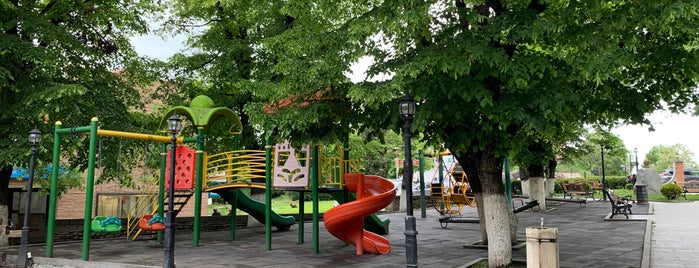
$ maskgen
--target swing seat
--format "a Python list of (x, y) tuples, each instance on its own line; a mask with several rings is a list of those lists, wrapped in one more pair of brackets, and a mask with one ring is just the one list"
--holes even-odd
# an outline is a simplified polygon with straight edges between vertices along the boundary
[(139, 220), (139, 226), (142, 230), (153, 231), (161, 231), (165, 230), (165, 219), (159, 216), (155, 216), (148, 214), (144, 214)]
[(123, 227), (120, 219), (112, 216), (107, 217), (103, 216), (96, 216), (91, 222), (91, 228), (92, 232), (101, 233), (107, 233), (120, 232)]

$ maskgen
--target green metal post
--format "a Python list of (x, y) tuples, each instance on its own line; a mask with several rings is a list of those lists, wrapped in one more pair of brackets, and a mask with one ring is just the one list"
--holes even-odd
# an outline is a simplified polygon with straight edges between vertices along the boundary
[(426, 218), (426, 210), (425, 193), (424, 172), (424, 157), (423, 152), (424, 151), (420, 150), (418, 152), (419, 164), (420, 196), (421, 214), (421, 218)]
[[(245, 194), (237, 190), (236, 190), (232, 192), (231, 209), (229, 214), (231, 218), (230, 219), (230, 236), (231, 240), (235, 240), (236, 238), (237, 224), (237, 195), (240, 194)], [(235, 151), (239, 150), (239, 140), (240, 134), (236, 134), (233, 138), (233, 150)]]
[(312, 230), (313, 242), (313, 247), (314, 253), (319, 254), (319, 209), (318, 195), (319, 167), (319, 155), (318, 146), (313, 146), (312, 153), (311, 180), (312, 194), (312, 198), (313, 220)]
[(305, 211), (304, 207), (305, 205), (305, 195), (304, 191), (299, 191), (299, 202), (298, 207), (299, 205), (298, 222), (298, 244), (303, 244), (304, 242), (304, 223), (305, 217), (304, 219)]
[(45, 257), (49, 258), (53, 257), (53, 240), (55, 227), (55, 223), (57, 192), (57, 180), (59, 167), (60, 149), (60, 136), (58, 132), (61, 128), (62, 123), (58, 120), (55, 124), (54, 139), (51, 182), (49, 201), (49, 212), (47, 222), (48, 222), (46, 244), (46, 248)]
[(245, 194), (238, 190), (233, 190), (231, 196), (232, 197), (231, 204), (231, 209), (229, 214), (231, 218), (230, 221), (231, 230), (230, 231), (230, 236), (231, 240), (236, 240), (237, 220), (237, 195), (240, 194)]
[(91, 232), (91, 227), (93, 196), (94, 185), (95, 161), (97, 139), (98, 119), (93, 117), (90, 124), (91, 130), (90, 129), (88, 164), (88, 168), (86, 190), (86, 196), (84, 216), (83, 242), (82, 247), (82, 260), (87, 261), (89, 260), (89, 256)]
[[(438, 160), (439, 166), (438, 172), (439, 178), (440, 188), (443, 191), (444, 184), (444, 178), (443, 169), (445, 168), (444, 165), (443, 157), (440, 153), (439, 156), (439, 162)], [(445, 208), (444, 203), (444, 202), (439, 202), (440, 204), (440, 211), (444, 211)], [(445, 193), (443, 192), (442, 191), (441, 195), (443, 195)]]
[(199, 247), (200, 232), (201, 212), (201, 208), (203, 171), (204, 136), (203, 130), (203, 126), (197, 126), (197, 130), (196, 157), (195, 162), (196, 160), (195, 181), (195, 207), (193, 241), (193, 247)]
[[(162, 219), (164, 216), (164, 210), (165, 202), (164, 204), (165, 192), (165, 186), (167, 158), (167, 150), (168, 143), (162, 143), (161, 149), (160, 174), (158, 193), (158, 209), (157, 213)], [(157, 240), (160, 244), (164, 238), (164, 231), (157, 231)]]
[(272, 225), (271, 218), (272, 213), (271, 204), (271, 195), (272, 177), (271, 179), (272, 166), (271, 153), (272, 155), (271, 134), (266, 139), (265, 151), (266, 153), (266, 176), (265, 203), (265, 242), (267, 250), (271, 250), (271, 242), (272, 244), (271, 235), (271, 229)]
[(509, 204), (513, 204), (512, 201), (512, 191), (511, 184), (510, 169), (509, 156), (505, 156), (504, 161), (505, 184), (506, 188), (506, 194)]

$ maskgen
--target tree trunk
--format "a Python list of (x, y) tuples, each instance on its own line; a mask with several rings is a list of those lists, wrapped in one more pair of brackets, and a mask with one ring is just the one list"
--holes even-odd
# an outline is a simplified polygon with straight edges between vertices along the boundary
[(462, 153), (457, 155), (457, 159), (464, 169), (468, 177), (474, 192), (482, 194), (482, 209), (479, 205), (479, 214), (481, 226), (485, 226), (486, 238), (488, 250), (489, 267), (503, 267), (510, 264), (512, 260), (512, 253), (511, 249), (512, 243), (517, 238), (513, 239), (512, 234), (516, 232), (516, 222), (509, 203), (505, 195), (505, 189), (502, 179), (502, 168), (504, 157), (496, 156), (491, 147), (487, 147), (480, 151), (471, 153)]
[(488, 243), (488, 238), (486, 230), (486, 218), (484, 213), (485, 209), (483, 204), (484, 204), (483, 192), (479, 192), (475, 194), (476, 200), (476, 205), (477, 213), (479, 220), (480, 229), (482, 238), (481, 239), (482, 244), (487, 245)]

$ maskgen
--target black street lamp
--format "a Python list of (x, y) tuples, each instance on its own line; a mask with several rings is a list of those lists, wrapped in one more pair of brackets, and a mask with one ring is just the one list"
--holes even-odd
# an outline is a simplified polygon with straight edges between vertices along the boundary
[(177, 135), (181, 129), (181, 119), (174, 113), (168, 120), (168, 131), (171, 135), (171, 144), (170, 167), (169, 181), (168, 202), (168, 208), (165, 227), (166, 227), (165, 234), (164, 262), (163, 265), (164, 268), (174, 268), (175, 266), (174, 260), (175, 238), (175, 228), (174, 199), (176, 157)]
[(399, 111), (405, 122), (403, 128), (404, 145), (405, 149), (404, 170), (404, 180), (402, 184), (405, 185), (407, 214), (405, 219), (406, 253), (406, 267), (417, 267), (417, 244), (416, 237), (417, 233), (416, 226), (416, 220), (413, 214), (413, 208), (412, 203), (413, 199), (412, 194), (412, 181), (413, 169), (411, 155), (411, 128), (412, 120), (415, 114), (416, 107), (414, 99), (406, 93), (400, 100)]
[(31, 209), (31, 202), (33, 187), (33, 183), (35, 164), (35, 158), (37, 150), (37, 146), (41, 140), (41, 132), (35, 128), (29, 132), (29, 137), (28, 139), (31, 146), (31, 152), (28, 173), (29, 171), (29, 178), (27, 184), (27, 194), (23, 224), (21, 238), (21, 243), (16, 262), (14, 267), (26, 267), (30, 266), (29, 261), (31, 253), (27, 251), (29, 225), (29, 217)]

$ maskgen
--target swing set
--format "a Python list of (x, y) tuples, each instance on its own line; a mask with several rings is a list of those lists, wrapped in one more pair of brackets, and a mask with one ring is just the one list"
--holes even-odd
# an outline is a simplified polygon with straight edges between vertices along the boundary
[[(461, 216), (462, 209), (467, 206), (471, 207), (475, 207), (476, 203), (475, 195), (473, 193), (467, 175), (459, 163), (454, 161), (450, 167), (446, 167), (443, 157), (451, 154), (447, 153), (441, 153), (439, 157), (439, 177), (431, 179), (430, 186), (430, 199), (434, 208), (442, 215), (449, 214), (449, 215), (458, 214)], [(443, 168), (448, 169), (448, 174), (447, 179), (443, 177), (442, 172)]]

